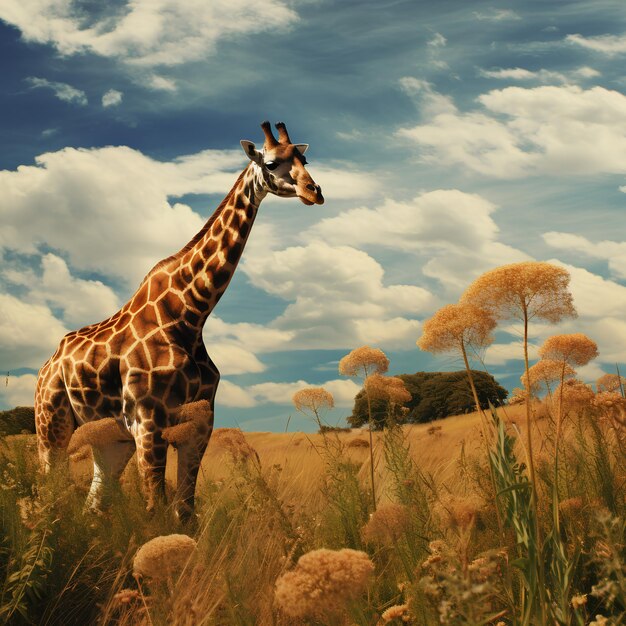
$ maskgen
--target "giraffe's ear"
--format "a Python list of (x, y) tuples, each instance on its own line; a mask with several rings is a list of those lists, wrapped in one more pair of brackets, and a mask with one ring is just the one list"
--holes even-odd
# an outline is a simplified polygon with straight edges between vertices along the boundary
[(243, 149), (247, 157), (252, 161), (258, 162), (261, 158), (261, 153), (257, 150), (255, 145), (253, 142), (246, 140), (241, 140), (240, 142)]
[(309, 147), (309, 144), (295, 144), (295, 146), (298, 150), (303, 156)]

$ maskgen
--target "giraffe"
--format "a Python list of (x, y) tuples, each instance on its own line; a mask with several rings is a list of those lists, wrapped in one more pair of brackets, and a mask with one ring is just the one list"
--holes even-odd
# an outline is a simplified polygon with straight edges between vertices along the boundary
[(69, 333), (61, 341), (56, 352), (39, 371), (35, 395), (35, 409), (39, 459), (44, 471), (63, 458), (73, 431), (79, 425), (104, 418), (114, 418), (119, 428), (119, 438), (93, 447), (94, 473), (86, 504), (87, 508), (99, 511), (104, 503), (107, 483), (119, 477), (135, 450), (148, 510), (153, 510), (157, 499), (164, 497), (164, 482), (167, 444), (162, 435), (163, 429), (177, 423), (179, 408), (194, 402), (206, 406), (206, 417), (195, 430), (192, 439), (178, 446), (177, 486), (174, 498), (174, 513), (184, 522), (192, 515), (198, 469), (212, 432), (214, 417), (214, 400), (220, 376), (203, 343), (202, 328), (207, 318), (227, 288), (240, 259), (261, 202), (268, 193), (287, 198), (297, 197), (307, 206), (324, 203), (320, 186), (315, 183), (305, 168), (307, 144), (292, 144), (284, 122), (277, 123), (278, 141), (274, 136), (269, 121), (261, 124), (265, 137), (263, 148), (259, 151), (252, 141), (242, 140), (241, 145), (249, 161), (230, 191), (200, 231), (178, 252), (157, 263), (144, 279), (131, 299), (116, 313), (106, 320)]

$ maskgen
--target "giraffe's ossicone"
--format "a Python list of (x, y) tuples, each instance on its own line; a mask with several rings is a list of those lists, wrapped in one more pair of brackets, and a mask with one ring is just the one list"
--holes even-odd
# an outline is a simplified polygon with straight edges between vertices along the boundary
[(44, 469), (48, 470), (57, 458), (62, 458), (75, 427), (101, 418), (114, 418), (120, 427), (119, 440), (93, 444), (94, 475), (87, 502), (88, 507), (100, 510), (108, 482), (119, 477), (135, 450), (149, 510), (163, 494), (167, 445), (162, 429), (175, 425), (186, 414), (180, 408), (193, 402), (204, 411), (202, 419), (195, 418), (193, 436), (178, 445), (177, 485), (174, 506), (179, 518), (186, 519), (192, 511), (198, 469), (212, 432), (214, 401), (220, 374), (207, 352), (202, 337), (203, 325), (229, 284), (242, 253), (261, 202), (268, 193), (283, 197), (298, 197), (306, 205), (323, 204), (321, 190), (305, 169), (307, 144), (293, 144), (283, 123), (277, 123), (278, 141), (273, 135), (269, 122), (263, 122), (265, 141), (261, 151), (250, 141), (240, 142), (250, 162), (240, 175), (232, 189), (197, 235), (177, 253), (159, 262), (148, 274), (130, 300), (111, 318), (70, 333), (62, 339), (56, 352), (39, 371), (35, 397), (35, 408), (39, 458)]

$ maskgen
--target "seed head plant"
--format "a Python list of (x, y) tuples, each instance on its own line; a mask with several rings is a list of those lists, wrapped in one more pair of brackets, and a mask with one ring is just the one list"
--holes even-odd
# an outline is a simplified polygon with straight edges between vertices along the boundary
[(356, 601), (366, 590), (375, 566), (365, 552), (348, 549), (335, 550), (319, 549), (304, 554), (298, 561), (294, 569), (285, 573), (277, 580), (275, 590), (275, 602), (283, 613), (294, 618), (308, 618), (322, 621), (334, 618), (346, 613), (350, 603)]
[(616, 374), (605, 374), (596, 380), (596, 388), (598, 392), (618, 392), (621, 394), (626, 384), (626, 378), (619, 376)]
[(309, 387), (298, 391), (294, 394), (292, 399), (295, 407), (297, 410), (307, 416), (312, 416), (321, 430), (323, 425), (322, 412), (334, 408), (334, 399), (331, 393), (326, 390), (322, 387)]
[(196, 549), (196, 541), (187, 535), (176, 534), (156, 537), (141, 546), (134, 557), (133, 566), (133, 572), (135, 576), (158, 580), (167, 580), (172, 578), (175, 574), (180, 572)]
[(410, 522), (410, 513), (408, 509), (405, 505), (394, 503), (389, 503), (381, 506), (372, 514), (368, 522), (363, 528), (362, 533), (364, 540), (368, 543), (390, 546), (394, 546), (408, 530)]

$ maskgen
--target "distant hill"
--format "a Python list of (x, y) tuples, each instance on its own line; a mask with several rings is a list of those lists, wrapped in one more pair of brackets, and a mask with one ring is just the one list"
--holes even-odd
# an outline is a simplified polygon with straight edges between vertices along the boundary
[[(421, 372), (399, 375), (413, 398), (405, 406), (409, 411), (401, 420), (405, 423), (422, 423), (450, 416), (475, 411), (475, 406), (466, 371), (454, 372)], [(481, 407), (487, 409), (490, 402), (496, 406), (501, 405), (509, 393), (492, 376), (482, 371), (472, 371)], [(347, 418), (351, 426), (356, 427), (366, 424), (368, 420), (367, 400), (362, 389), (356, 396), (352, 414)], [(373, 419), (376, 425), (382, 427), (387, 416), (388, 407), (384, 401), (373, 401), (372, 406)]]
[(0, 411), (0, 436), (12, 435), (26, 433), (35, 433), (35, 428), (34, 407), (27, 407), (21, 406), (10, 410)]

